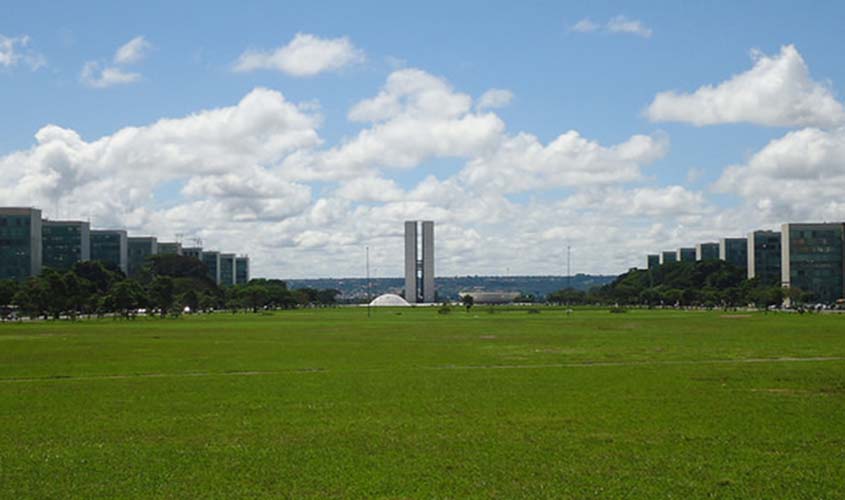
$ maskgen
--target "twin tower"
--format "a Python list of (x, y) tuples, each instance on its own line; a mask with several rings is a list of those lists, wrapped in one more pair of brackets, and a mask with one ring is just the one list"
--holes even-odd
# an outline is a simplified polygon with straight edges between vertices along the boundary
[(405, 221), (405, 298), (408, 303), (435, 303), (434, 266), (434, 221), (422, 221), (421, 258), (419, 258), (420, 248), (418, 235), (419, 221)]

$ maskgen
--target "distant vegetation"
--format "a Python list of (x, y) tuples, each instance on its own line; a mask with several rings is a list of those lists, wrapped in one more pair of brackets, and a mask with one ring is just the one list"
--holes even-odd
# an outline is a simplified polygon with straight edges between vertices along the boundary
[(335, 304), (340, 293), (336, 290), (307, 288), (290, 290), (285, 282), (280, 280), (255, 279), (246, 284), (221, 288), (207, 276), (206, 266), (195, 258), (176, 255), (160, 255), (151, 257), (142, 273), (136, 278), (128, 278), (118, 269), (97, 261), (81, 262), (65, 273), (46, 268), (40, 275), (20, 283), (10, 280), (0, 281), (0, 317), (7, 318), (14, 313), (31, 317), (76, 318), (82, 315), (114, 315), (130, 318), (143, 310), (164, 316), (180, 314), (184, 311), (198, 312), (224, 309), (234, 311), (242, 310), (285, 309), (308, 305), (323, 306)]
[(786, 295), (795, 303), (804, 303), (813, 301), (813, 296), (798, 289), (784, 289), (775, 284), (763, 283), (756, 279), (747, 280), (745, 271), (723, 261), (667, 263), (652, 271), (637, 269), (623, 274), (607, 285), (586, 292), (568, 289), (560, 290), (549, 295), (546, 301), (562, 304), (614, 304), (656, 306), (660, 305), (673, 306), (733, 307), (753, 304), (762, 307), (781, 304)]

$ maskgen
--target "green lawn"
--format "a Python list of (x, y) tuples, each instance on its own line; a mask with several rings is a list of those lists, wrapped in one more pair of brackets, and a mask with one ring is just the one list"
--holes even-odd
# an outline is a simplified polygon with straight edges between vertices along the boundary
[(175, 320), (45, 322), (0, 325), (0, 498), (179, 497), (372, 497), (395, 498), (468, 497), (630, 497), (841, 498), (845, 491), (845, 316), (634, 311), (625, 314), (580, 310), (569, 316), (560, 310), (488, 312), (480, 308), (440, 316), (435, 309), (376, 310), (369, 320), (364, 309), (303, 310), (264, 315), (216, 315)]

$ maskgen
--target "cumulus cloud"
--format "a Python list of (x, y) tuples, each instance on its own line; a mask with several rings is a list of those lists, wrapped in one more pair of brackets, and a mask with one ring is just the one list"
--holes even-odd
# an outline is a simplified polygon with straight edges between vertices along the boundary
[(845, 206), (842, 202), (842, 193), (845, 188), (845, 127), (828, 130), (809, 128), (793, 131), (771, 142), (754, 154), (743, 164), (733, 165), (727, 168), (714, 186), (718, 191), (738, 194), (767, 220), (795, 220), (799, 219), (836, 220), (845, 219)]
[(316, 145), (319, 139), (315, 129), (317, 118), (303, 113), (279, 93), (264, 89), (255, 89), (234, 106), (203, 111), (184, 118), (164, 119), (144, 127), (128, 127), (92, 142), (85, 141), (76, 131), (52, 125), (44, 126), (36, 135), (36, 145), (29, 149), (0, 158), (0, 173), (12, 182), (0, 189), (0, 197), (11, 202), (49, 207), (59, 202), (81, 215), (102, 221), (117, 222), (122, 215), (143, 208), (151, 202), (156, 188), (165, 182), (181, 180), (185, 182), (184, 194), (189, 197), (250, 200), (255, 202), (254, 218), (274, 218), (284, 214), (268, 200), (297, 205), (310, 196), (308, 188), (279, 180), (261, 169), (268, 168), (294, 150)]
[(601, 26), (595, 23), (588, 18), (585, 18), (580, 20), (576, 23), (570, 27), (570, 31), (578, 32), (583, 33), (587, 33), (597, 31)]
[(134, 83), (142, 79), (139, 73), (125, 71), (117, 67), (101, 67), (100, 64), (94, 61), (89, 61), (84, 65), (80, 75), (80, 80), (86, 85), (93, 88), (106, 88), (118, 85), (124, 85)]
[(30, 37), (25, 35), (14, 37), (10, 37), (0, 34), (0, 67), (12, 68), (21, 63), (26, 64), (30, 69), (34, 71), (46, 65), (46, 60), (43, 55), (29, 49)]
[(622, 143), (610, 147), (606, 147), (585, 138), (576, 131), (570, 131), (563, 134), (547, 145), (542, 144), (537, 137), (527, 133), (521, 133), (502, 142), (498, 148), (476, 158), (469, 162), (460, 175), (469, 184), (477, 186), (491, 186), (503, 192), (511, 193), (538, 189), (619, 183), (639, 180), (641, 173), (640, 168), (664, 156), (668, 150), (668, 138), (664, 135), (649, 136), (637, 135)]
[(137, 36), (117, 49), (113, 58), (114, 65), (108, 65), (102, 62), (94, 61), (89, 61), (84, 64), (80, 74), (80, 81), (88, 87), (101, 89), (119, 85), (125, 85), (135, 83), (142, 79), (142, 74), (125, 70), (121, 66), (138, 62), (145, 57), (152, 45), (142, 36)]
[(775, 56), (768, 56), (756, 51), (752, 53), (755, 62), (752, 68), (717, 85), (705, 85), (691, 93), (681, 93), (670, 91), (659, 93), (646, 110), (646, 114), (651, 121), (671, 121), (691, 123), (698, 126), (742, 122), (771, 126), (815, 126), (828, 127), (843, 123), (845, 112), (842, 105), (835, 97), (829, 86), (813, 80), (804, 59), (793, 45), (785, 45)]
[(137, 62), (144, 58), (151, 47), (151, 44), (142, 36), (137, 36), (119, 48), (116, 52), (114, 58), (114, 64), (129, 64)]
[(286, 163), (286, 170), (294, 177), (300, 179), (348, 179), (369, 174), (379, 168), (407, 169), (414, 168), (427, 159), (438, 157), (449, 158), (469, 158), (496, 144), (504, 130), (504, 123), (493, 113), (472, 113), (472, 98), (465, 94), (455, 92), (446, 81), (418, 69), (402, 69), (392, 73), (381, 91), (375, 97), (363, 100), (352, 107), (348, 114), (349, 120), (369, 125), (352, 138), (328, 150), (291, 157)]
[[(369, 246), (375, 275), (398, 276), (402, 270), (402, 220), (424, 218), (437, 220), (438, 271), (446, 274), (501, 273), (505, 262), (513, 273), (559, 273), (560, 237), (573, 244), (576, 272), (619, 272), (639, 262), (632, 252), (646, 253), (656, 238), (684, 238), (701, 218), (719, 219), (700, 193), (675, 186), (645, 185), (644, 169), (668, 151), (667, 136), (638, 134), (616, 144), (605, 145), (572, 130), (546, 143), (530, 132), (509, 132), (502, 119), (442, 78), (409, 67), (391, 72), (381, 88), (349, 109), (348, 119), (361, 128), (355, 134), (334, 144), (324, 144), (317, 131), (321, 120), (318, 104), (289, 102), (279, 91), (257, 88), (233, 105), (160, 120), (141, 127), (126, 127), (93, 141), (66, 127), (47, 125), (37, 132), (33, 147), (0, 158), (0, 176), (9, 181), (0, 186), (0, 199), (11, 204), (42, 206), (46, 216), (90, 219), (95, 227), (125, 227), (134, 233), (156, 234), (163, 238), (179, 233), (202, 239), (206, 248), (250, 253), (256, 275), (287, 277), (363, 275), (363, 247)], [(510, 196), (528, 190), (544, 190), (540, 199)], [(415, 170), (397, 176), (396, 169)]]
[(647, 26), (641, 21), (628, 18), (622, 15), (619, 15), (612, 18), (602, 25), (594, 22), (588, 18), (583, 18), (569, 28), (570, 31), (581, 33), (591, 33), (600, 31), (611, 34), (625, 34), (637, 36), (645, 38), (650, 38), (653, 33), (652, 29)]
[(610, 32), (615, 33), (628, 34), (638, 36), (645, 38), (650, 38), (653, 33), (651, 29), (644, 25), (641, 21), (627, 18), (627, 17), (620, 15), (609, 20), (605, 28)]
[(480, 96), (476, 105), (476, 110), (493, 109), (501, 108), (510, 104), (513, 98), (513, 94), (511, 91), (504, 89), (490, 89)]
[(263, 69), (280, 71), (290, 75), (300, 77), (313, 76), (326, 71), (334, 71), (349, 65), (359, 63), (365, 60), (364, 52), (354, 46), (347, 37), (328, 39), (309, 34), (299, 33), (286, 45), (270, 51), (262, 51), (248, 50), (241, 55), (234, 65), (234, 71), (245, 72)]

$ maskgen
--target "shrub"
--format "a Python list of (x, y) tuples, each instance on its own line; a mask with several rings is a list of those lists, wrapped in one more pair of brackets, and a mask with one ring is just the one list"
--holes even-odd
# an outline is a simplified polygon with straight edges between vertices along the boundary
[(615, 306), (610, 308), (609, 312), (612, 313), (616, 314), (621, 313), (626, 313), (627, 311), (627, 309), (617, 306)]

